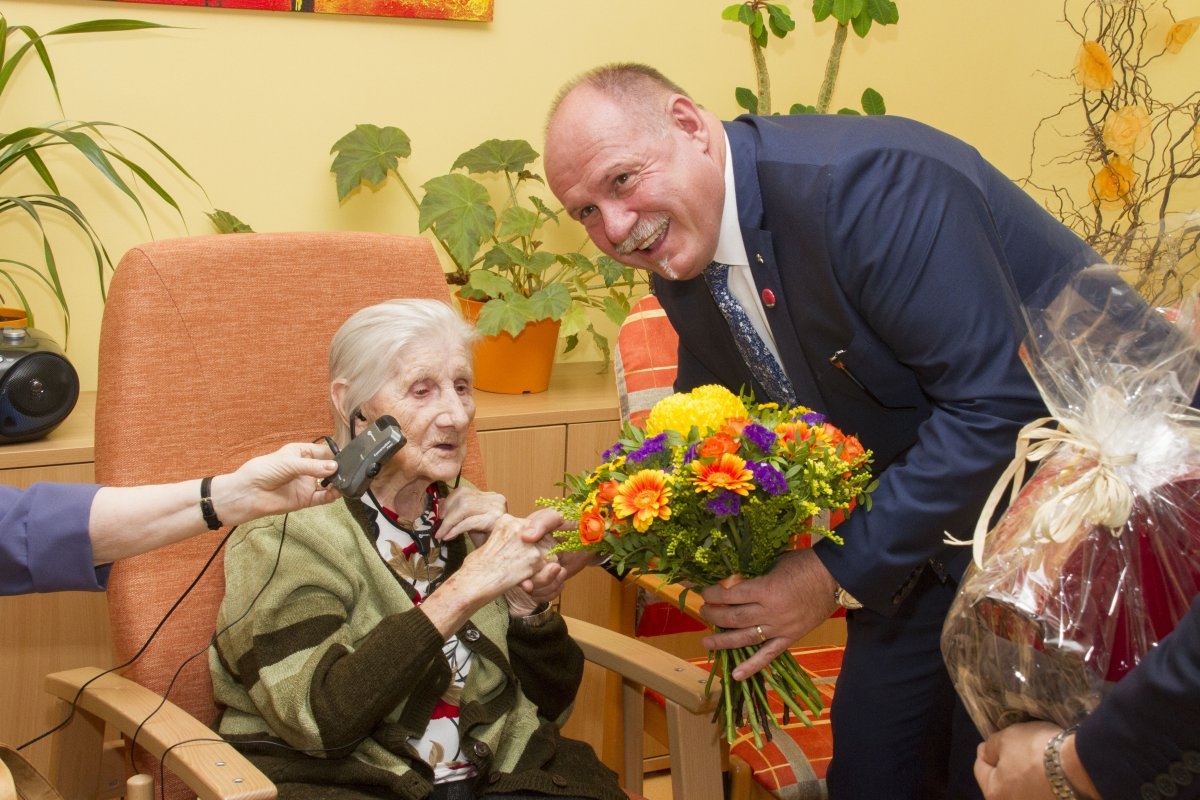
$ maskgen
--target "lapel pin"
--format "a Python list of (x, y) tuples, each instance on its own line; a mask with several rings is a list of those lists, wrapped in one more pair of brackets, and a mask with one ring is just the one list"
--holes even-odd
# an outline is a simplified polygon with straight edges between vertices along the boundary
[(769, 309), (775, 307), (776, 299), (774, 292), (770, 289), (763, 289), (761, 295), (763, 306)]

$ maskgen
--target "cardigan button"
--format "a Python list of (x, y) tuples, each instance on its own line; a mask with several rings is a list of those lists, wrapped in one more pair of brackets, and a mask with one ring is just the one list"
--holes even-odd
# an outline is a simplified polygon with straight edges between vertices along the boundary
[(1144, 783), (1140, 788), (1140, 795), (1143, 800), (1160, 800), (1161, 796), (1154, 784), (1150, 783)]
[(473, 752), (475, 756), (481, 759), (486, 759), (490, 757), (492, 753), (490, 746), (484, 742), (475, 742), (473, 745)]
[(472, 643), (476, 642), (481, 638), (481, 634), (475, 627), (467, 627), (463, 634), (463, 638)]
[(1187, 786), (1191, 784), (1193, 780), (1193, 775), (1181, 762), (1177, 761), (1171, 763), (1168, 768), (1168, 772), (1172, 780), (1177, 784), (1181, 786)]
[(493, 772), (488, 775), (488, 782), (491, 784), (495, 784), (499, 782), (502, 778), (502, 773), (498, 772)]
[(568, 786), (569, 780), (564, 776), (560, 774), (553, 774), (550, 779), (554, 785), (560, 788)]
[(1190, 750), (1184, 752), (1182, 756), (1182, 763), (1190, 772), (1200, 774), (1200, 752)]
[(1178, 788), (1174, 781), (1167, 774), (1159, 774), (1155, 779), (1154, 783), (1161, 796), (1168, 798), (1175, 797), (1178, 793)]

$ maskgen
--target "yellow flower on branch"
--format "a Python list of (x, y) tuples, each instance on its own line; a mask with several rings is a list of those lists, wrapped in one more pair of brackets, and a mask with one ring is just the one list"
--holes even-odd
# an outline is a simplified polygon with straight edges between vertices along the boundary
[(1171, 26), (1166, 36), (1165, 49), (1171, 53), (1179, 53), (1182, 48), (1192, 36), (1200, 25), (1200, 17), (1192, 17), (1180, 21)]
[(618, 520), (633, 516), (634, 529), (644, 533), (656, 519), (669, 520), (672, 512), (669, 506), (671, 492), (669, 479), (665, 471), (646, 469), (631, 476), (621, 484), (612, 503), (612, 509)]
[(712, 492), (723, 489), (734, 492), (742, 496), (748, 496), (753, 486), (753, 472), (747, 468), (745, 459), (729, 453), (724, 453), (707, 465), (699, 461), (693, 462), (692, 470), (696, 477), (693, 482), (697, 492), (706, 491)]
[(1102, 137), (1105, 146), (1119, 156), (1129, 156), (1144, 147), (1150, 136), (1150, 116), (1143, 107), (1136, 105), (1127, 105), (1115, 111), (1104, 121)]
[(1076, 78), (1085, 90), (1092, 90), (1103, 91), (1112, 87), (1114, 82), (1112, 64), (1108, 54), (1098, 42), (1091, 40), (1085, 40), (1082, 45), (1076, 59), (1075, 68)]
[(1132, 189), (1136, 176), (1131, 162), (1123, 157), (1117, 156), (1108, 160), (1103, 166), (1093, 177), (1090, 187), (1090, 193), (1093, 203), (1107, 202), (1112, 203), (1124, 201), (1129, 203), (1129, 195)]

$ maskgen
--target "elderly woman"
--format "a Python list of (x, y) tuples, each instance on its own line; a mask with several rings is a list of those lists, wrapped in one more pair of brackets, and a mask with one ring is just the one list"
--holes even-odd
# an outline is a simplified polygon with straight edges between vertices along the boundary
[(558, 729), (569, 710), (582, 673), (582, 655), (555, 611), (526, 592), (546, 567), (550, 536), (538, 541), (558, 518), (519, 520), (506, 514), (502, 496), (479, 492), (459, 481), (468, 428), (473, 418), (471, 346), (475, 331), (444, 303), (428, 300), (398, 300), (362, 309), (335, 334), (330, 353), (330, 393), (340, 445), (383, 414), (397, 419), (408, 443), (380, 470), (363, 497), (243, 524), (230, 540), (226, 557), (226, 588), (210, 658), (215, 698), (223, 710), (217, 728), (278, 784), (281, 798), (387, 798), (424, 799), (568, 797), (625, 800), (614, 776), (587, 745), (561, 737)]

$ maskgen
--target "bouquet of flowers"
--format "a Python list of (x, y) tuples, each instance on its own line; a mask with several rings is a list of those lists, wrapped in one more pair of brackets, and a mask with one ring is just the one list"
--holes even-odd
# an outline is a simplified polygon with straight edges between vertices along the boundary
[[(1017, 455), (980, 517), (975, 540), (975, 561), (968, 570), (942, 631), (942, 650), (953, 681), (977, 727), (986, 735), (1014, 723), (1040, 718), (1067, 727), (1076, 723), (1183, 617), (1200, 588), (1200, 416), (1188, 407), (1200, 378), (1200, 353), (1190, 312), (1176, 322), (1148, 305), (1109, 267), (1081, 271), (1044, 309), (1026, 308), (1031, 330), (1021, 354), (1053, 417), (1031, 422), (1019, 437)], [(1011, 484), (1013, 499), (994, 527), (986, 529), (1001, 495)], [(1026, 462), (1039, 464), (1031, 479), (1022, 480)]]
[[(809, 545), (816, 535), (842, 541), (818, 520), (823, 510), (842, 516), (859, 504), (869, 508), (869, 491), (874, 488), (870, 451), (807, 408), (758, 403), (711, 384), (663, 398), (651, 409), (644, 430), (626, 425), (621, 439), (603, 455), (603, 462), (593, 471), (566, 478), (566, 497), (540, 501), (579, 525), (560, 534), (555, 552), (587, 550), (609, 556), (619, 571), (660, 575), (666, 581), (701, 588), (732, 579), (765, 575), (783, 552)], [(720, 710), (727, 741), (734, 741), (736, 729), (748, 721), (757, 746), (771, 736), (767, 689), (775, 690), (789, 712), (806, 721), (823, 706), (810, 679), (786, 650), (765, 669), (735, 686), (727, 679)], [(713, 653), (715, 672), (725, 676), (757, 650), (757, 646)]]

